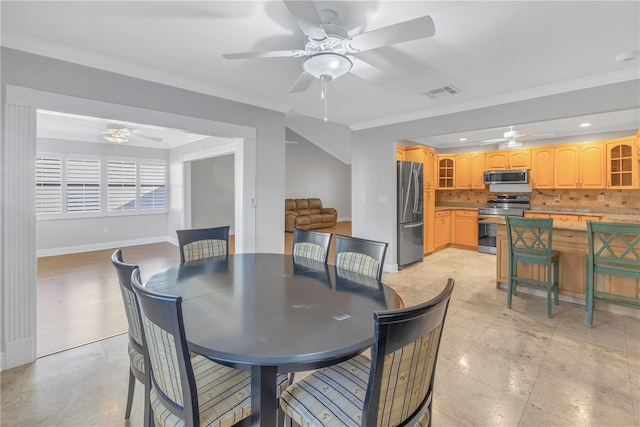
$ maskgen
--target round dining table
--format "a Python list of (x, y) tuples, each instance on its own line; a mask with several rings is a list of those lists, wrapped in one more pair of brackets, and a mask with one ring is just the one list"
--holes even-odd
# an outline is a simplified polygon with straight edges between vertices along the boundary
[(373, 312), (403, 307), (402, 299), (394, 290), (375, 279), (318, 262), (281, 254), (258, 253), (231, 255), (206, 259), (174, 266), (153, 275), (145, 284), (146, 288), (159, 293), (181, 296), (184, 324), (189, 350), (226, 365), (251, 371), (252, 411), (251, 426), (276, 426), (278, 404), (276, 390), (276, 375), (280, 373), (311, 370), (341, 362), (362, 352), (372, 345), (374, 329)]

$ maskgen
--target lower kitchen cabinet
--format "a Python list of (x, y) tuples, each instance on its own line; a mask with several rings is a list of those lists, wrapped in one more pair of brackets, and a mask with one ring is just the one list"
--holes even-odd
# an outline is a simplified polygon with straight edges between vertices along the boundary
[(466, 210), (458, 209), (453, 211), (454, 213), (454, 222), (452, 228), (453, 244), (471, 249), (477, 249), (478, 241), (478, 213), (476, 209), (472, 209)]
[(435, 230), (434, 234), (435, 238), (435, 250), (442, 248), (446, 246), (450, 243), (450, 233), (451, 227), (450, 210), (435, 211)]
[[(586, 271), (588, 244), (586, 230), (579, 230), (559, 229), (554, 227), (552, 247), (560, 252), (559, 266), (559, 288), (560, 294), (581, 299), (585, 299), (586, 283)], [(640, 293), (640, 280), (606, 275), (597, 275), (595, 283), (597, 289), (601, 289), (615, 294), (637, 298)], [(505, 225), (499, 224), (497, 228), (496, 257), (496, 282), (497, 286), (508, 283), (508, 252), (506, 230)], [(518, 269), (519, 275), (536, 279), (542, 279), (546, 273), (545, 266), (522, 264)]]

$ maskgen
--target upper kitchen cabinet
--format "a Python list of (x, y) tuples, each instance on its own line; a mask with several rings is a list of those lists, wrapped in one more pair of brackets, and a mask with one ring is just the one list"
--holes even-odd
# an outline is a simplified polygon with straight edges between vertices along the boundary
[(437, 186), (438, 189), (455, 189), (455, 155), (437, 155), (437, 175), (438, 179)]
[(552, 189), (554, 185), (554, 149), (551, 147), (538, 147), (532, 149), (531, 156), (532, 161), (531, 176), (531, 184), (533, 189)]
[(405, 160), (405, 151), (404, 147), (400, 146), (397, 146), (396, 149), (396, 159), (397, 161), (401, 161)]
[(531, 149), (520, 149), (516, 150), (499, 150), (488, 152), (486, 154), (485, 160), (486, 166), (486, 170), (512, 170), (531, 169), (532, 165), (531, 153)]
[(485, 169), (485, 153), (462, 153), (455, 156), (455, 189), (484, 189), (485, 185), (483, 182), (483, 173)]
[(606, 144), (607, 152), (607, 188), (616, 189), (634, 189), (638, 188), (638, 166), (640, 145), (637, 144), (638, 138), (635, 136), (608, 140)]
[(606, 188), (606, 170), (605, 166), (606, 160), (605, 145), (599, 141), (592, 143), (570, 144), (554, 147), (554, 188), (559, 189), (601, 189)]
[(423, 163), (423, 185), (425, 190), (430, 189), (436, 189), (436, 157), (435, 150), (426, 146), (412, 146), (406, 148), (404, 152), (404, 160), (409, 161), (419, 162)]

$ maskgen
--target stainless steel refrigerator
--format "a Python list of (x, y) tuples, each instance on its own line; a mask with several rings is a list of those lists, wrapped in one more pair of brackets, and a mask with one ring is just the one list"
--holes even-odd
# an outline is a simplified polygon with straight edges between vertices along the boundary
[(397, 228), (397, 251), (399, 268), (423, 260), (424, 249), (423, 220), (423, 164), (419, 162), (397, 161)]

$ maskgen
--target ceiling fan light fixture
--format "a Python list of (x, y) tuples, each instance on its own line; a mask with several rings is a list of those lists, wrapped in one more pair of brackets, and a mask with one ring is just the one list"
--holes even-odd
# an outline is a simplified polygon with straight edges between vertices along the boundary
[(108, 141), (116, 144), (120, 144), (126, 142), (128, 142), (128, 139), (126, 137), (122, 136), (104, 136), (104, 139)]
[(331, 52), (322, 52), (310, 56), (305, 59), (302, 65), (305, 72), (318, 79), (323, 78), (328, 81), (333, 80), (349, 72), (353, 65), (352, 61), (342, 54)]

